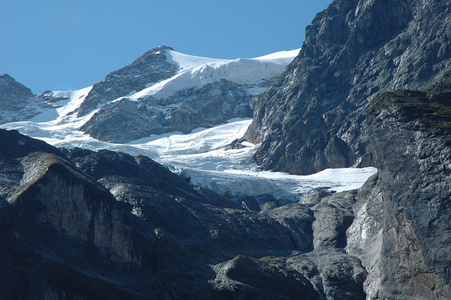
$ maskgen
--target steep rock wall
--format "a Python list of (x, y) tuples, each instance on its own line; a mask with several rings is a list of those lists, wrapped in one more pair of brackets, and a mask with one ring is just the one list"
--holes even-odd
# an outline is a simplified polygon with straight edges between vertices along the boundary
[(247, 140), (262, 144), (254, 157), (264, 169), (281, 170), (299, 174), (308, 174), (332, 167), (347, 167), (357, 164), (362, 166), (374, 164), (367, 148), (368, 142), (364, 112), (369, 102), (382, 91), (405, 88), (418, 89), (439, 82), (451, 75), (451, 20), (450, 15), (451, 5), (448, 1), (420, 0), (373, 1), (363, 0), (336, 0), (325, 10), (318, 14), (306, 31), (306, 39), (299, 55), (270, 89), (260, 97), (255, 109), (253, 122), (246, 134)]
[(27, 120), (39, 114), (39, 111), (50, 106), (47, 102), (37, 96), (28, 88), (23, 85), (7, 74), (4, 74), (0, 76), (0, 104), (1, 108), (0, 115), (0, 124), (11, 122)]
[(451, 85), (447, 83), (430, 88), (425, 91), (401, 91), (394, 93), (385, 93), (376, 98), (369, 106), (367, 119), (370, 145), (378, 171), (377, 179), (359, 192), (358, 201), (354, 207), (357, 217), (348, 231), (348, 252), (359, 257), (369, 273), (365, 286), (366, 291), (371, 299), (406, 299), (410, 298), (427, 299), (446, 299), (451, 297), (449, 265), (451, 261), (451, 257), (448, 250), (451, 246), (450, 230), (451, 180), (449, 176), (451, 169), (451, 143), (449, 122), (451, 118)]

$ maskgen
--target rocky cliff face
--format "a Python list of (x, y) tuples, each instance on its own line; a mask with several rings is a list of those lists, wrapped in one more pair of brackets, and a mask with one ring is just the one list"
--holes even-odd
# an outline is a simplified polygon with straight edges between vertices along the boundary
[(449, 255), (449, 209), (451, 192), (450, 185), (451, 142), (449, 134), (450, 130), (451, 86), (449, 82), (421, 91), (399, 91), (395, 93), (383, 93), (370, 104), (367, 118), (371, 149), (379, 172), (376, 180), (360, 191), (355, 208), (357, 218), (348, 230), (348, 252), (361, 258), (365, 267), (370, 274), (365, 285), (370, 298), (379, 299), (415, 298), (428, 299), (445, 299), (451, 297), (449, 284), (450, 276), (448, 270), (451, 259)]
[(394, 1), (382, 0), (378, 1), (336, 0), (324, 11), (318, 14), (306, 31), (306, 39), (299, 55), (272, 87), (260, 97), (255, 109), (254, 120), (246, 135), (247, 140), (262, 144), (255, 156), (258, 163), (265, 169), (280, 170), (301, 174), (313, 173), (329, 167), (346, 167), (356, 164), (367, 165), (372, 163), (367, 147), (368, 141), (364, 112), (369, 102), (382, 91), (410, 88), (414, 89), (423, 88), (449, 77), (451, 70), (451, 36), (450, 3), (446, 1), (428, 1), (406, 0)]
[[(321, 222), (313, 222), (314, 232), (322, 232), (313, 242), (317, 249), (345, 243), (346, 254), (359, 258), (368, 274), (363, 286), (368, 299), (446, 299), (450, 297), (449, 277), (448, 234), (450, 190), (448, 174), (451, 152), (449, 137), (450, 107), (450, 35), (451, 21), (449, 17), (450, 3), (446, 1), (334, 1), (328, 9), (317, 15), (311, 26), (307, 28), (307, 37), (300, 54), (273, 86), (259, 98), (254, 115), (254, 121), (246, 134), (247, 139), (263, 144), (254, 157), (265, 168), (305, 174), (331, 167), (372, 164), (378, 168), (378, 175), (370, 180), (352, 198), (355, 202), (349, 204), (340, 194), (331, 197), (342, 197), (339, 205), (332, 205), (330, 195), (314, 206), (315, 215)], [(346, 236), (338, 235), (345, 230)]]
[[(129, 215), (120, 207), (112, 195), (99, 184), (88, 178), (66, 159), (62, 152), (44, 143), (30, 139), (19, 134), (2, 130), (1, 135), (2, 147), (0, 151), (2, 174), (2, 185), (10, 188), (2, 190), (0, 218), (2, 257), (0, 261), (2, 268), (1, 297), (5, 299), (81, 299), (139, 297), (142, 293), (155, 294), (158, 287), (152, 276), (143, 274), (146, 280), (132, 277), (143, 263), (142, 241), (138, 237)], [(125, 281), (117, 278), (119, 273), (128, 274)], [(149, 286), (136, 288), (144, 283)], [(129, 288), (139, 290), (130, 293)]]

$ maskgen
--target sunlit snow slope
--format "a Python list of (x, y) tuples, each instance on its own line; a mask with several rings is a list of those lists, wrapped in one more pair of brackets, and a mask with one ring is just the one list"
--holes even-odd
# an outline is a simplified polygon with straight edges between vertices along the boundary
[(169, 62), (179, 66), (179, 71), (175, 76), (152, 85), (145, 89), (127, 97), (134, 100), (151, 95), (158, 98), (165, 97), (183, 89), (187, 89), (195, 87), (199, 88), (207, 84), (219, 81), (223, 79), (239, 84), (256, 84), (266, 79), (270, 79), (279, 76), (298, 53), (299, 50), (284, 51), (252, 59), (246, 59), (242, 58), (233, 60), (229, 60), (198, 57), (184, 54), (171, 50), (165, 51)]
[[(258, 146), (244, 142), (241, 149), (229, 149), (229, 145), (235, 140), (241, 138), (252, 120), (248, 119), (232, 119), (228, 123), (208, 128), (199, 128), (189, 134), (171, 133), (151, 136), (124, 144), (118, 144), (99, 141), (78, 130), (100, 107), (85, 116), (78, 117), (76, 112), (91, 89), (90, 87), (78, 91), (66, 92), (53, 92), (55, 96), (67, 98), (59, 103), (59, 107), (50, 109), (28, 121), (3, 124), (2, 128), (18, 130), (22, 133), (45, 141), (50, 144), (60, 147), (78, 147), (93, 150), (107, 149), (124, 152), (133, 155), (146, 155), (189, 178), (193, 184), (209, 188), (227, 197), (242, 195), (255, 196), (269, 194), (284, 202), (299, 201), (303, 195), (311, 193), (319, 188), (326, 188), (335, 191), (341, 191), (358, 188), (372, 175), (377, 171), (373, 168), (325, 170), (317, 174), (306, 176), (296, 176), (280, 173), (260, 171), (250, 158)], [(201, 86), (216, 80), (226, 79), (241, 84), (257, 82), (264, 78), (268, 78), (280, 75), (288, 63), (298, 54), (297, 50), (277, 53), (253, 59), (222, 60), (191, 56), (172, 51), (166, 52), (169, 61), (179, 66), (179, 71), (175, 76), (149, 86), (145, 90), (126, 96), (132, 100), (137, 101), (147, 95), (157, 95), (163, 97), (181, 89)], [(264, 92), (254, 87), (254, 93)]]

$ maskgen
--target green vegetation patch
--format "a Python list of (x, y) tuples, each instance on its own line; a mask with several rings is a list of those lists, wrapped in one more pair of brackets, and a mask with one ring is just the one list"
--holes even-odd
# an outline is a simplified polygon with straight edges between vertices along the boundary
[(447, 82), (433, 86), (422, 91), (403, 90), (392, 92), (383, 92), (371, 102), (367, 110), (368, 115), (377, 115), (384, 110), (389, 111), (396, 111), (402, 114), (405, 121), (418, 121), (428, 127), (439, 129), (447, 130), (451, 131), (451, 80)]

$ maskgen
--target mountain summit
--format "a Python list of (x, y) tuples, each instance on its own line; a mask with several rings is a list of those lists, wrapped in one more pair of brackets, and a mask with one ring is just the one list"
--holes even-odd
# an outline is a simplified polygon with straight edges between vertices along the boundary
[[(149, 51), (130, 65), (108, 75), (105, 81), (95, 84), (80, 107), (79, 116), (85, 114), (100, 104), (105, 104), (81, 127), (82, 131), (100, 140), (121, 143), (155, 134), (178, 131), (188, 133), (199, 127), (210, 127), (234, 118), (251, 117), (253, 104), (257, 95), (266, 89), (275, 78), (281, 74), (297, 53), (288, 51), (286, 55), (265, 57), (254, 59), (220, 60), (186, 55), (175, 51), (168, 47), (159, 47)], [(121, 128), (127, 128), (126, 134)]]
[(42, 109), (48, 106), (44, 101), (40, 101), (35, 94), (32, 93), (30, 89), (26, 87), (7, 74), (0, 75), (0, 103), (1, 107), (0, 118), (0, 123), (4, 123), (16, 121), (26, 120), (40, 113)]

